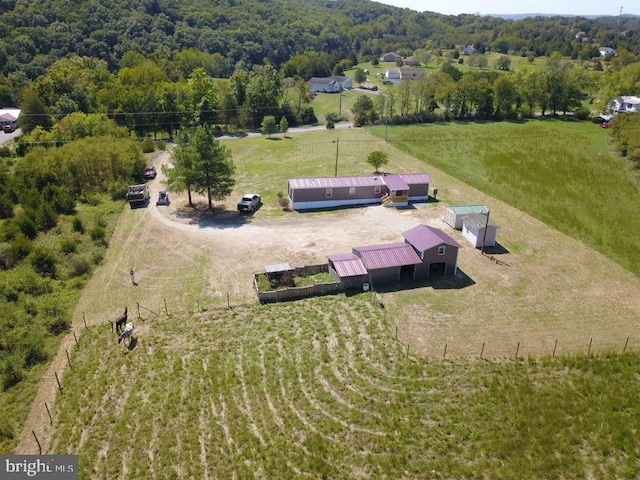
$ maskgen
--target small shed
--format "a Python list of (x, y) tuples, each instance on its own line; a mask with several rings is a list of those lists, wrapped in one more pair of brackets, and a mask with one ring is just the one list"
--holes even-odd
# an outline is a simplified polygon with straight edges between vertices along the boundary
[(291, 282), (294, 275), (295, 270), (291, 268), (288, 263), (282, 263), (278, 264), (274, 264), (265, 266), (265, 274), (268, 279), (277, 281), (277, 283), (283, 285), (287, 284)]
[(446, 207), (444, 221), (454, 229), (461, 230), (463, 225), (463, 220), (465, 216), (473, 213), (488, 214), (489, 210), (486, 206), (478, 204), (474, 204), (470, 205), (451, 205)]
[(495, 246), (497, 230), (498, 226), (485, 214), (474, 213), (465, 216), (463, 220), (462, 234), (475, 248), (482, 247), (484, 241), (484, 247), (490, 247)]
[(361, 288), (363, 284), (368, 281), (368, 273), (359, 257), (352, 253), (338, 254), (328, 256), (328, 265), (329, 271), (332, 275), (340, 284), (342, 290), (353, 288)]

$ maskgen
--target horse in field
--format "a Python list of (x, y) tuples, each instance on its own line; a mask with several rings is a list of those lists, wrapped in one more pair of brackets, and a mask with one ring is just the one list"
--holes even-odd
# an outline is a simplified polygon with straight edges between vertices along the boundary
[(113, 322), (115, 325), (116, 333), (120, 333), (127, 322), (128, 316), (128, 307), (125, 307), (124, 313), (120, 316)]
[(128, 340), (130, 345), (134, 329), (135, 328), (133, 322), (128, 322), (130, 323), (126, 323), (126, 325), (123, 330), (118, 337), (118, 344), (119, 344), (123, 341)]

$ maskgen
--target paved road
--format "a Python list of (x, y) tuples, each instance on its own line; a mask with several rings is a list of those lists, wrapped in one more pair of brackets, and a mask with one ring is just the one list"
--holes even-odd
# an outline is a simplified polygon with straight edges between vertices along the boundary
[(11, 133), (5, 133), (0, 131), (0, 145), (1, 145), (10, 140), (17, 137), (18, 136), (22, 134), (21, 129), (18, 129)]
[[(288, 129), (287, 134), (313, 131), (326, 130), (326, 125), (317, 125), (315, 126), (293, 127)], [(221, 139), (227, 139), (242, 138), (260, 136), (265, 135), (261, 132), (243, 132), (238, 134), (222, 135), (216, 138)], [(339, 129), (352, 128), (353, 126), (352, 122), (340, 122), (335, 125), (335, 129)], [(279, 133), (274, 133), (275, 136), (282, 135)]]

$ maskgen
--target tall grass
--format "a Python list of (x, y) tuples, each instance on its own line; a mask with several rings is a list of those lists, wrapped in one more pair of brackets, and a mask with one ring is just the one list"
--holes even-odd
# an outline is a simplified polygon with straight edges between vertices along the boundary
[[(432, 124), (390, 129), (387, 135), (388, 141), (400, 149), (488, 194), (505, 202), (563, 232), (584, 241), (637, 275), (640, 273), (640, 178), (627, 161), (614, 156), (609, 149), (607, 132), (590, 123), (554, 120), (531, 120), (524, 123), (466, 123)], [(384, 136), (383, 128), (373, 128), (374, 135)]]
[(135, 349), (125, 352), (106, 328), (92, 327), (73, 354), (74, 369), (64, 376), (65, 395), (59, 397), (50, 451), (79, 453), (81, 478), (109, 477), (162, 478), (171, 476), (201, 478), (419, 478), (635, 478), (640, 472), (640, 449), (635, 439), (640, 402), (636, 354), (595, 357), (580, 356), (487, 362), (468, 360), (430, 361), (406, 353), (406, 347), (393, 339), (393, 326), (386, 324), (381, 309), (365, 293), (353, 296), (326, 297), (285, 304), (255, 305), (211, 311), (206, 317), (147, 321)]

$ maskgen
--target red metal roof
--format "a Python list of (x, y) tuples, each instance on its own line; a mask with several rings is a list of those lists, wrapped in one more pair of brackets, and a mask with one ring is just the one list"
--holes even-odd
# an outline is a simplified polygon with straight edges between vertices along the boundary
[(358, 276), (367, 274), (367, 270), (362, 263), (359, 257), (351, 253), (345, 254), (328, 255), (328, 259), (332, 262), (337, 274), (340, 278)]
[(400, 175), (384, 175), (383, 179), (385, 183), (389, 188), (391, 190), (409, 190), (409, 185), (402, 179)]
[(431, 184), (431, 179), (428, 174), (420, 173), (415, 173), (411, 174), (398, 174), (408, 185), (417, 184)]
[(411, 229), (402, 233), (403, 237), (420, 252), (424, 252), (442, 244), (450, 245), (459, 248), (463, 248), (455, 240), (443, 231), (437, 228), (425, 225), (419, 225)]
[(339, 177), (324, 177), (302, 178), (296, 178), (288, 180), (290, 188), (299, 189), (333, 188), (342, 187), (371, 186), (380, 186), (384, 185), (381, 174), (374, 176), (361, 176)]
[(371, 270), (420, 264), (421, 260), (411, 246), (405, 243), (393, 243), (358, 247), (353, 247), (353, 253), (361, 258), (362, 262), (367, 270)]

